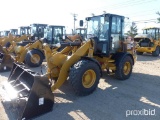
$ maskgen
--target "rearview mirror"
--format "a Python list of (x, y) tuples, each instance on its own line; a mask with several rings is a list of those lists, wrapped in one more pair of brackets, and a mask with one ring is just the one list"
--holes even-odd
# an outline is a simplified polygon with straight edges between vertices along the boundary
[(83, 20), (80, 20), (80, 23), (79, 23), (82, 28), (83, 25)]

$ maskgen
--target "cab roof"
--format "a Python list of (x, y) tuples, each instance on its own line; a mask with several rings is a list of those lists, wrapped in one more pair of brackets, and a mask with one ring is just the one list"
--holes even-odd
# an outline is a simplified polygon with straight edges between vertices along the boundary
[(34, 24), (30, 24), (31, 27), (31, 25), (36, 26), (47, 26), (49, 24), (44, 24), (36, 23), (32, 23)]
[(121, 17), (125, 17), (120, 15), (107, 13), (106, 14), (96, 15), (91, 17), (86, 17), (86, 19), (87, 21), (87, 18), (90, 18), (102, 16), (114, 16)]
[(66, 26), (60, 25), (48, 25), (48, 27), (64, 27)]
[(17, 29), (9, 29), (12, 30), (19, 30)]
[(151, 38), (151, 35), (149, 34), (139, 34), (134, 37), (135, 38)]
[(143, 28), (143, 30), (150, 29), (160, 29), (160, 27), (147, 27)]

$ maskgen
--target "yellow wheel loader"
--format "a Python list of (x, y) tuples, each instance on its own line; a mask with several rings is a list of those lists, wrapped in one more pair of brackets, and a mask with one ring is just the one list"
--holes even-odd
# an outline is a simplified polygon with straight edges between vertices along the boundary
[(136, 50), (138, 55), (142, 55), (144, 53), (149, 53), (153, 55), (151, 56), (159, 56), (160, 52), (160, 28), (154, 27), (150, 28), (147, 28), (143, 29), (143, 34), (136, 35), (134, 38), (134, 40), (136, 43)]
[(20, 36), (23, 35), (31, 35), (31, 27), (29, 26), (20, 26), (18, 29), (18, 33)]
[[(3, 72), (10, 70), (9, 68), (12, 68), (12, 65), (9, 65), (14, 61), (17, 63), (24, 63), (29, 66), (32, 67), (36, 67), (40, 66), (45, 58), (44, 53), (42, 49), (42, 46), (43, 42), (48, 43), (49, 43), (51, 48), (52, 48), (52, 52), (55, 53), (58, 51), (62, 50), (65, 46), (60, 39), (62, 35), (63, 37), (63, 32), (64, 26), (50, 26), (51, 29), (48, 31), (46, 31), (50, 33), (45, 33), (45, 35), (49, 35), (51, 36), (47, 36), (54, 39), (52, 39), (46, 38), (42, 40), (38, 40), (35, 42), (28, 41), (24, 41), (20, 43), (12, 42), (12, 45), (8, 48), (3, 48), (3, 55), (1, 52), (1, 60), (0, 71)], [(72, 42), (78, 39), (81, 39), (82, 42), (82, 40), (81, 36), (77, 35), (74, 36), (67, 36), (69, 37), (62, 41), (64, 42), (68, 42), (68, 41)], [(52, 31), (58, 30), (57, 29), (61, 30), (57, 33), (59, 34), (57, 34)], [(59, 47), (54, 44), (59, 43), (61, 44), (61, 47)], [(52, 36), (52, 32), (54, 33), (53, 36), (54, 37), (50, 37)]]
[(36, 40), (40, 39), (44, 37), (44, 31), (47, 26), (47, 24), (40, 24), (34, 23), (30, 25), (31, 27), (31, 36), (33, 36), (33, 39)]
[[(53, 102), (53, 94), (54, 90), (59, 89), (67, 79), (73, 88), (76, 94), (82, 96), (88, 95), (94, 92), (99, 82), (103, 70), (107, 70), (107, 74), (114, 74), (118, 80), (125, 80), (129, 78), (132, 72), (132, 68), (136, 61), (136, 55), (134, 50), (130, 49), (124, 41), (123, 34), (124, 17), (119, 15), (111, 14), (104, 14), (99, 16), (87, 17), (86, 19), (88, 22), (87, 32), (89, 36), (87, 41), (80, 42), (80, 41), (69, 42), (63, 43), (66, 47), (61, 51), (54, 54), (48, 45), (44, 43), (43, 47), (47, 63), (47, 71), (45, 75), (34, 74), (28, 69), (23, 66), (15, 64), (14, 65), (10, 74), (10, 76), (7, 82), (3, 87), (4, 91), (8, 91), (7, 86), (15, 91), (10, 97), (10, 102), (4, 101), (2, 102), (10, 104), (10, 109), (16, 109), (17, 113), (19, 113), (17, 118), (22, 119), (30, 119), (43, 114), (51, 110), (52, 105), (50, 105), (51, 101)], [(70, 56), (70, 52), (76, 48), (76, 49)], [(15, 96), (14, 100), (11, 96)], [(23, 92), (27, 90), (27, 93)], [(11, 91), (7, 92), (11, 94)]]
[(76, 28), (76, 33), (81, 35), (83, 37), (81, 38), (86, 38), (87, 33), (87, 29), (85, 28)]
[(18, 29), (10, 29), (10, 33), (14, 36), (17, 36), (18, 34)]
[(0, 41), (0, 52), (3, 52), (3, 47), (7, 47), (8, 48), (14, 40), (14, 42), (19, 42), (25, 40), (29, 40), (29, 36), (25, 35), (19, 36), (21, 37), (13, 36), (10, 32), (8, 36), (9, 37), (4, 38), (1, 40)]
[(3, 32), (3, 36), (9, 36), (7, 35), (11, 32), (8, 30), (4, 30)]
[(0, 37), (0, 41), (5, 38), (7, 38), (8, 34), (10, 31), (5, 30), (7, 31), (0, 31), (0, 35), (1, 33)]
[(60, 40), (64, 33), (64, 26), (60, 26), (50, 25), (45, 28), (44, 29), (44, 39), (42, 40), (37, 40), (36, 42), (32, 43), (23, 42), (19, 44), (18, 45), (19, 51), (15, 52), (17, 56), (16, 59), (17, 62), (19, 63), (26, 62), (24, 63), (31, 67), (37, 67), (41, 65), (43, 61), (44, 57), (44, 52), (42, 50), (42, 46), (43, 42), (50, 44), (50, 46), (54, 47), (55, 52), (57, 50), (59, 49), (53, 44), (61, 43), (60, 42)]
[[(25, 62), (24, 60), (25, 58), (26, 52), (31, 49), (28, 48), (28, 46), (32, 46), (29, 48), (33, 48), (34, 45), (36, 47), (34, 47), (35, 49), (40, 46), (36, 43), (33, 45), (30, 44), (33, 43), (34, 43), (35, 37), (40, 37), (40, 34), (44, 34), (44, 30), (47, 25), (48, 24), (31, 24), (31, 27), (27, 26), (22, 26), (19, 28), (19, 32), (20, 36), (15, 37), (14, 38), (10, 32), (8, 36), (9, 37), (3, 38), (0, 42), (0, 50), (1, 54), (0, 59), (0, 71), (2, 72), (10, 70), (12, 67), (11, 62), (13, 65), (13, 61), (20, 63)], [(35, 55), (35, 53), (39, 54), (35, 56), (34, 54), (32, 58), (33, 59), (27, 60), (31, 64), (33, 61), (35, 65), (32, 64), (32, 66), (39, 66), (43, 60), (43, 55), (41, 51), (42, 50), (33, 50), (33, 52)], [(27, 56), (32, 55), (30, 51)], [(32, 32), (33, 36), (30, 35)], [(13, 54), (12, 56), (10, 55), (11, 53)], [(37, 60), (39, 56), (39, 60), (37, 61)], [(37, 62), (35, 63), (35, 59)], [(29, 58), (27, 57), (26, 57), (27, 59)], [(34, 58), (36, 57), (37, 59)], [(32, 62), (30, 62), (31, 60)], [(41, 32), (43, 33), (40, 33)], [(28, 44), (30, 45), (27, 45)]]

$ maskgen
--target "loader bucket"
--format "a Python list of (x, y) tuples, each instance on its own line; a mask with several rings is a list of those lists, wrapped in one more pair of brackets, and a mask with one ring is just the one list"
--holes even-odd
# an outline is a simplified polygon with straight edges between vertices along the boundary
[(2, 53), (0, 53), (0, 72), (10, 71), (13, 65), (14, 60), (12, 59), (10, 55)]
[(17, 120), (26, 120), (37, 117), (38, 116), (46, 113), (52, 111), (53, 106), (54, 102), (54, 96), (51, 90), (51, 85), (47, 77), (43, 77), (32, 71), (28, 69), (21, 65), (14, 63), (13, 67), (10, 74), (9, 78), (7, 82), (3, 84), (3, 89), (5, 92), (6, 96), (2, 98), (8, 98), (3, 100), (4, 107), (9, 109), (7, 114), (12, 114), (11, 116), (15, 118)]

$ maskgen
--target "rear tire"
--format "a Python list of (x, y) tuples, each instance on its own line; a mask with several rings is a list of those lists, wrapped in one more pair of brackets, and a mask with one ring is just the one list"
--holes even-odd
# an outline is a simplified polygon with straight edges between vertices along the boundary
[(77, 95), (81, 96), (85, 96), (90, 94), (97, 88), (100, 78), (101, 73), (99, 72), (101, 71), (98, 65), (94, 62), (90, 60), (86, 60), (82, 59), (83, 60), (80, 60), (71, 67), (69, 75), (69, 82), (73, 88), (76, 94)]
[(120, 61), (116, 67), (115, 76), (118, 80), (125, 80), (129, 78), (132, 72), (133, 65), (133, 61), (131, 57), (129, 56), (125, 56), (124, 58), (120, 58), (123, 60), (120, 60)]
[[(32, 50), (28, 51), (25, 58), (25, 62), (28, 66), (33, 67), (38, 67), (42, 64), (43, 60), (43, 55), (40, 51), (36, 50)], [(34, 56), (36, 57), (33, 57)]]
[(156, 56), (155, 57), (159, 56), (160, 52), (160, 48), (157, 46), (155, 51), (152, 52), (152, 56)]
[(138, 54), (136, 55), (142, 55), (144, 53), (142, 52), (137, 52), (139, 51), (135, 52)]

